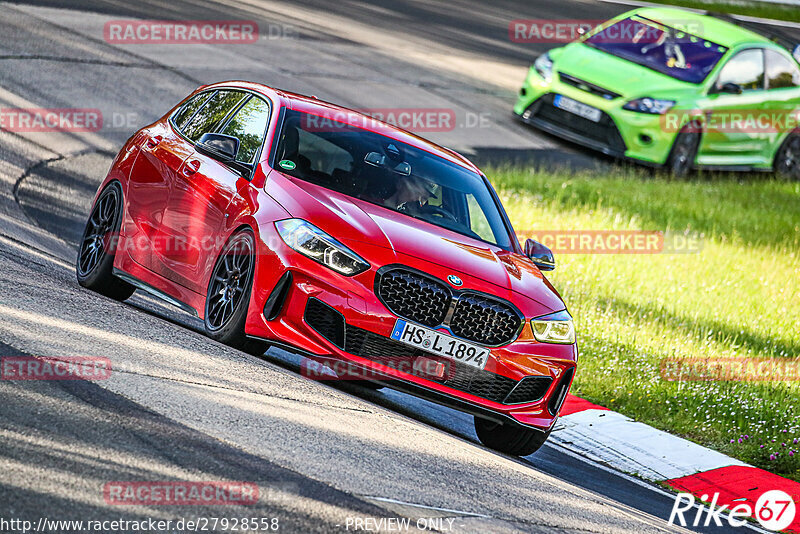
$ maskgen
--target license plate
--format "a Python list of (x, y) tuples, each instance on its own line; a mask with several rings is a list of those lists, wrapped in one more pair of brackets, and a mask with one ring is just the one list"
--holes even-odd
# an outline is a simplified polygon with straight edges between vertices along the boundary
[(489, 350), (485, 348), (465, 342), (451, 336), (425, 327), (410, 323), (402, 319), (398, 319), (392, 332), (391, 338), (413, 347), (419, 348), (431, 353), (480, 369), (484, 368), (488, 360)]
[(561, 95), (556, 95), (553, 102), (554, 106), (594, 122), (599, 122), (601, 118), (602, 114), (601, 110), (595, 108)]

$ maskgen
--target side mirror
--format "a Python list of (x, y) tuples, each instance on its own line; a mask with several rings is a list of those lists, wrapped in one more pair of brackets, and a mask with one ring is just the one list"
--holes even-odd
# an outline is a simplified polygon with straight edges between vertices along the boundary
[(377, 152), (370, 152), (365, 155), (364, 161), (368, 164), (376, 167), (380, 167), (384, 166), (385, 160), (385, 156)]
[(730, 82), (728, 82), (719, 87), (716, 88), (715, 93), (730, 94), (741, 94), (743, 91), (742, 87), (738, 84)]
[(525, 243), (525, 255), (530, 258), (535, 265), (542, 271), (551, 271), (555, 269), (555, 260), (552, 251), (546, 246), (532, 239), (527, 239)]
[(238, 138), (226, 135), (214, 133), (206, 133), (201, 136), (196, 146), (197, 150), (207, 155), (224, 163), (229, 163), (234, 162), (239, 149), (240, 142)]

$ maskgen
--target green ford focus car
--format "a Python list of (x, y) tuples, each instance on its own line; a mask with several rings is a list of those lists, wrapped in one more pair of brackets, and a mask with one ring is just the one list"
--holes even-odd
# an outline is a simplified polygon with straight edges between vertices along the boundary
[(794, 47), (793, 54), (770, 38), (740, 26), (727, 19), (670, 8), (640, 8), (621, 15), (582, 35), (579, 39), (540, 56), (531, 67), (513, 110), (520, 120), (539, 129), (609, 155), (671, 170), (677, 176), (696, 168), (776, 171), (800, 179), (800, 47)]

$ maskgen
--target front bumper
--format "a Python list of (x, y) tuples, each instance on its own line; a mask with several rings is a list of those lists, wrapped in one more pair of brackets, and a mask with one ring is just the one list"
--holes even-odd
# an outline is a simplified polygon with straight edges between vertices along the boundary
[[(663, 124), (663, 116), (634, 112), (622, 109), (626, 99), (620, 96), (606, 98), (561, 81), (560, 72), (554, 71), (552, 80), (546, 81), (532, 67), (514, 104), (514, 113), (523, 122), (554, 135), (614, 157), (633, 160), (646, 165), (662, 165), (666, 162), (676, 134)], [(602, 110), (602, 118), (598, 124), (554, 107), (552, 103), (554, 96), (559, 94)]]
[[(358, 378), (381, 382), (390, 387), (491, 420), (510, 421), (543, 431), (551, 428), (572, 381), (577, 360), (577, 345), (538, 344), (533, 338), (528, 319), (516, 341), (493, 349), (483, 371), (449, 360), (444, 362), (447, 370), (443, 376), (435, 376), (420, 370), (418, 363), (444, 360), (389, 338), (397, 318), (383, 305), (374, 292), (375, 268), (348, 279), (283, 246), (259, 257), (245, 332), (250, 336), (267, 340), (303, 354), (338, 370), (335, 362), (347, 362), (348, 375), (343, 379), (353, 379), (353, 367), (365, 370)], [(407, 256), (402, 263), (444, 279), (435, 266)], [(275, 285), (288, 271), (292, 277), (285, 292)], [(279, 310), (275, 313), (275, 294), (282, 294)], [(307, 373), (310, 378), (320, 377), (312, 373)]]

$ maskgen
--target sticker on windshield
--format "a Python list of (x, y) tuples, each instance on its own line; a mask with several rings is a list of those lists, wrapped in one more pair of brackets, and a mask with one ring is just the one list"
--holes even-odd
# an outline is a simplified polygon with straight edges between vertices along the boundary
[(287, 170), (292, 170), (296, 168), (296, 164), (293, 161), (289, 160), (280, 160), (279, 165), (283, 168)]

